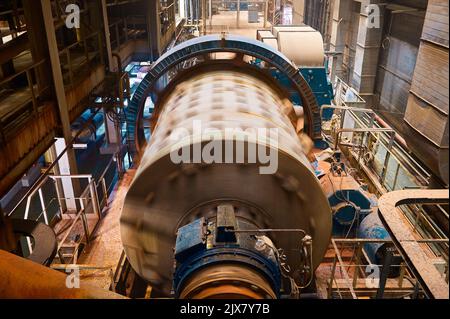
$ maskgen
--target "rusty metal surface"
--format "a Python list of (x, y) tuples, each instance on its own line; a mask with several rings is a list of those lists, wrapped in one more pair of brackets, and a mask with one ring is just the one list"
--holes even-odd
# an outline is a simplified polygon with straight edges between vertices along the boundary
[(30, 116), (23, 122), (17, 130), (7, 132), (11, 135), (8, 136), (5, 144), (0, 146), (0, 196), (4, 194), (29, 168), (42, 154), (51, 144), (55, 135), (55, 130), (57, 123), (57, 116), (53, 104), (49, 103), (40, 109), (36, 116)]
[(11, 219), (5, 217), (4, 213), (1, 206), (0, 207), (0, 249), (2, 249), (8, 251), (12, 251), (16, 249), (17, 247), (17, 240), (16, 240)]
[(448, 204), (449, 196), (448, 190), (443, 189), (441, 190), (406, 190), (390, 192), (380, 197), (378, 202), (380, 218), (391, 235), (394, 242), (402, 254), (411, 270), (412, 270), (427, 294), (430, 298), (443, 299), (449, 299), (449, 287), (445, 280), (431, 262), (429, 258), (425, 253), (414, 235), (402, 217), (402, 213), (397, 207), (401, 205), (412, 204)]
[(115, 293), (85, 284), (81, 282), (80, 288), (67, 288), (66, 283), (67, 275), (65, 274), (1, 250), (0, 251), (0, 299), (75, 299), (121, 299), (125, 297)]
[[(107, 210), (106, 214), (99, 225), (94, 234), (92, 242), (88, 246), (84, 248), (83, 253), (78, 257), (78, 262), (82, 264), (100, 265), (109, 267), (115, 271), (122, 252), (123, 248), (120, 236), (120, 225), (119, 221), (124, 199), (135, 173), (135, 169), (129, 169), (124, 175), (112, 192), (110, 196), (111, 203)], [(86, 276), (84, 281), (96, 286), (103, 288), (108, 288), (111, 284), (111, 279), (107, 272), (103, 271), (95, 276)]]
[[(172, 287), (173, 253), (177, 229), (201, 216), (208, 216), (210, 212), (202, 207), (226, 200), (239, 208), (237, 214), (252, 220), (259, 228), (302, 229), (313, 237), (313, 260), (314, 268), (318, 266), (327, 248), (331, 234), (331, 209), (308, 160), (305, 155), (291, 118), (294, 113), (292, 105), (280, 92), (269, 83), (240, 67), (232, 69), (214, 70), (203, 70), (176, 86), (165, 99), (149, 144), (143, 156), (135, 178), (126, 197), (121, 219), (122, 241), (131, 264), (140, 276), (151, 282), (162, 286), (168, 295)], [(205, 144), (212, 137), (204, 132), (194, 132), (193, 120), (201, 120), (204, 128), (212, 127), (222, 132), (221, 142), (234, 139), (226, 136), (224, 129), (278, 128), (278, 145), (272, 140), (243, 143), (245, 147), (263, 145), (277, 150), (278, 170), (273, 174), (259, 174), (260, 163), (243, 162), (175, 164), (170, 159), (171, 149)], [(293, 268), (299, 263), (298, 238), (288, 233), (277, 233), (273, 239), (277, 246), (284, 249)], [(171, 140), (170, 136), (178, 127), (188, 131), (187, 136), (177, 141)]]
[(37, 222), (32, 220), (22, 219), (12, 219), (13, 230), (16, 236), (27, 236), (33, 238), (34, 242), (34, 246), (32, 252), (26, 257), (27, 259), (43, 265), (49, 266), (55, 256), (57, 247), (56, 236), (52, 228), (44, 223)]

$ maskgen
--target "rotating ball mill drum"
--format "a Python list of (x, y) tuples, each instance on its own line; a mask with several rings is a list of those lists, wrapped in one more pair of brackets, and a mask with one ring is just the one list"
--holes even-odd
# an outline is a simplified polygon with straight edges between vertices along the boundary
[[(226, 59), (213, 65), (200, 66), (177, 77), (158, 101), (158, 112), (152, 128), (152, 137), (142, 157), (140, 165), (125, 200), (121, 220), (122, 241), (129, 261), (136, 272), (165, 295), (183, 298), (276, 298), (290, 290), (281, 278), (282, 269), (291, 268), (289, 275), (302, 284), (306, 272), (312, 273), (322, 260), (331, 236), (331, 216), (329, 204), (306, 156), (295, 130), (295, 112), (284, 91), (267, 74), (248, 66), (235, 66)], [(266, 154), (276, 154), (276, 169), (268, 174), (260, 171), (270, 165), (259, 156), (252, 160), (252, 151), (264, 150)], [(189, 154), (189, 161), (175, 162), (179, 154)], [(266, 138), (261, 138), (257, 128), (266, 128)], [(242, 130), (235, 134), (225, 134), (227, 129)], [(210, 157), (196, 158), (199, 150)], [(244, 158), (238, 158), (238, 150), (244, 150)], [(228, 148), (231, 144), (234, 151), (231, 156)], [(269, 134), (269, 130), (276, 130), (276, 136)], [(263, 229), (273, 229), (259, 233)]]

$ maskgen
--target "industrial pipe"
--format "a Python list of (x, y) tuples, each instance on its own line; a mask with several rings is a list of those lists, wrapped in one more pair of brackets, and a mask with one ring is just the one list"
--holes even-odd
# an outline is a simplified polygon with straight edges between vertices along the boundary
[(9, 299), (120, 299), (125, 298), (118, 294), (96, 287), (81, 282), (80, 288), (69, 288), (66, 284), (68, 276), (62, 273), (39, 264), (9, 253), (0, 249), (0, 299), (8, 298)]
[[(406, 149), (410, 149), (409, 148), (404, 138), (402, 137), (397, 133), (395, 133), (395, 141), (400, 145)], [(389, 129), (392, 129), (392, 127), (385, 122), (381, 117), (375, 114), (374, 117), (375, 121), (380, 124), (381, 127)]]

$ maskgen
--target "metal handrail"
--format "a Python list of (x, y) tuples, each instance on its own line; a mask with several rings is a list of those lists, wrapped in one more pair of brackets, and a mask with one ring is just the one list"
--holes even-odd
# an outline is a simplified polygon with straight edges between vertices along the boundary
[[(403, 146), (399, 144), (396, 140), (392, 140), (392, 131), (387, 132), (381, 132), (377, 133), (373, 132), (369, 132), (368, 135), (380, 141), (383, 146), (386, 150), (386, 158), (383, 167), (393, 158), (397, 164), (397, 170), (392, 188), (395, 189), (398, 181), (397, 179), (400, 168), (404, 171), (408, 172), (412, 170), (416, 176), (410, 181), (413, 183), (417, 183), (417, 185), (422, 185), (430, 175), (405, 151)], [(356, 98), (355, 101), (345, 101), (345, 92), (352, 88), (339, 77), (335, 77), (334, 87), (335, 91), (335, 99), (334, 101), (338, 108), (344, 108), (344, 115), (348, 114), (357, 126), (362, 128), (371, 127), (378, 129), (383, 128), (373, 119), (375, 112), (370, 109), (363, 110), (366, 103), (363, 98), (358, 95), (357, 92), (353, 92)], [(385, 173), (382, 171), (379, 178), (385, 188), (391, 187), (385, 183)], [(344, 126), (344, 119), (341, 117), (340, 129)], [(356, 113), (361, 111), (362, 115), (356, 114)], [(406, 167), (405, 163), (408, 163), (410, 167)], [(378, 176), (378, 171), (374, 173)]]
[(142, 1), (140, 0), (107, 0), (106, 2), (107, 6), (111, 6), (120, 5), (128, 3), (132, 3)]
[(17, 73), (10, 76), (0, 81), (0, 86), (14, 79), (20, 75), (24, 73), (28, 72), (33, 69), (41, 65), (47, 61), (44, 59), (37, 62), (35, 63), (22, 70)]
[[(29, 98), (23, 101), (21, 105), (18, 107), (8, 111), (0, 117), (0, 131), (2, 137), (6, 135), (4, 131), (3, 124), (3, 119), (8, 119), (8, 123), (11, 123), (12, 121), (11, 117), (15, 114), (19, 113), (22, 115), (24, 112), (24, 107), (31, 102), (32, 104), (32, 110), (28, 110), (33, 114), (37, 114), (39, 105), (38, 99), (42, 94), (44, 92), (50, 89), (50, 86), (41, 87), (41, 86), (38, 80), (36, 84), (37, 88), (36, 90), (35, 85), (33, 82), (33, 76), (32, 72), (36, 73), (37, 68), (43, 65), (47, 61), (44, 59), (40, 61), (35, 63), (21, 71), (4, 79), (0, 82), (0, 86), (1, 86), (7, 83), (24, 74), (26, 74), (28, 87), (30, 93)], [(6, 93), (6, 98), (12, 94)], [(2, 99), (0, 99), (0, 106), (2, 102)]]
[[(408, 171), (413, 170), (416, 175), (421, 177), (424, 181), (431, 175), (421, 166), (411, 157), (406, 153), (407, 158), (399, 152), (393, 152), (394, 148), (392, 147), (391, 149), (387, 148), (388, 142), (390, 138), (382, 134), (378, 137), (371, 133), (370, 134), (375, 138), (379, 138), (385, 142), (384, 145), (386, 148), (386, 151), (392, 155), (396, 159), (397, 163), (403, 170)], [(350, 113), (352, 117), (359, 125), (364, 127), (365, 123), (355, 114), (351, 110)], [(404, 166), (406, 165), (397, 157), (401, 157), (405, 161), (414, 164), (409, 167)], [(394, 140), (393, 142), (397, 149), (401, 150), (404, 148)], [(374, 122), (375, 127), (380, 128), (382, 127), (375, 122)]]
[(73, 144), (86, 127), (91, 124), (92, 121), (95, 116), (102, 108), (97, 108), (86, 122), (84, 122), (82, 126), (76, 134), (72, 138), (66, 146), (56, 158), (50, 165), (38, 178), (24, 195), (14, 207), (8, 214), (10, 217), (16, 210), (25, 200), (25, 199), (39, 187), (47, 177), (52, 170), (59, 161), (70, 147), (71, 149)]
[[(358, 279), (367, 279), (368, 277), (360, 277), (364, 271), (362, 267), (372, 266), (373, 267), (400, 267), (400, 276), (395, 279), (398, 280), (398, 288), (413, 291), (417, 289), (413, 282), (408, 286), (403, 286), (404, 279), (412, 275), (411, 269), (403, 261), (399, 264), (374, 264), (369, 258), (363, 248), (367, 244), (382, 244), (389, 243), (393, 245), (395, 244), (392, 239), (358, 238), (333, 238), (331, 242), (334, 253), (334, 260), (331, 269), (330, 277), (327, 281), (327, 287), (328, 295), (329, 299), (334, 289), (343, 299), (342, 292), (349, 292), (354, 299), (358, 298), (357, 289)], [(386, 281), (382, 279), (383, 274), (381, 274), (379, 285), (372, 287), (376, 290), (376, 298), (379, 298), (383, 293), (386, 286)], [(417, 243), (440, 243), (448, 240), (429, 238), (416, 240)], [(347, 248), (353, 250), (353, 255), (349, 256), (349, 261), (344, 262), (341, 250)], [(336, 273), (337, 267), (339, 267), (344, 286), (340, 286)], [(354, 268), (354, 272), (348, 272), (350, 268)], [(351, 273), (353, 274), (353, 278), (349, 277)]]
[(60, 55), (66, 52), (66, 51), (71, 49), (77, 46), (77, 45), (84, 44), (85, 46), (87, 40), (94, 37), (95, 36), (99, 37), (97, 36), (101, 35), (100, 32), (96, 31), (83, 39), (79, 41), (75, 42), (68, 46), (63, 48), (59, 52)]
[(106, 167), (103, 171), (98, 180), (96, 183), (96, 187), (98, 190), (99, 186), (101, 186), (103, 193), (103, 197), (99, 204), (101, 208), (104, 203), (106, 207), (107, 205), (108, 207), (108, 193), (112, 187), (113, 183), (112, 183), (107, 187), (105, 178), (106, 174), (111, 167), (114, 162), (114, 157), (111, 157), (111, 158)]
[[(93, 60), (99, 56), (101, 60), (103, 59), (102, 50), (101, 40), (102, 36), (100, 32), (96, 31), (79, 41), (75, 42), (59, 51), (59, 56), (66, 56), (69, 76), (69, 81), (68, 85), (70, 86), (74, 85), (74, 73), (79, 70), (85, 65), (90, 63)], [(81, 46), (84, 50), (84, 58), (82, 62), (75, 71), (72, 62), (72, 54), (71, 50), (79, 46)], [(87, 45), (87, 40), (97, 37), (98, 42), (98, 46), (97, 50), (93, 50), (89, 51)], [(90, 54), (94, 54), (94, 56), (90, 57)], [(61, 68), (63, 68), (63, 64), (61, 64)]]
[[(129, 30), (137, 30), (146, 32), (147, 30), (146, 28), (142, 29), (137, 29), (135, 21), (129, 23), (130, 19), (133, 20), (133, 18), (146, 18), (142, 15), (134, 15), (132, 16), (128, 16), (125, 18), (117, 20), (109, 24), (111, 44), (114, 48), (120, 48), (124, 43), (128, 42), (129, 38), (129, 33), (128, 35)], [(123, 35), (120, 35), (120, 25), (123, 24)], [(138, 35), (139, 34), (133, 34), (132, 39), (136, 40)], [(128, 28), (129, 24), (131, 24), (133, 28)]]
[(337, 150), (340, 142), (340, 137), (342, 133), (371, 133), (369, 134), (378, 133), (388, 132), (390, 133), (394, 133), (396, 132), (392, 129), (384, 128), (342, 128), (337, 130), (337, 134), (335, 142), (334, 149)]
[(23, 8), (17, 8), (17, 10), (10, 10), (2, 11), (0, 12), (0, 16), (5, 15), (9, 15), (13, 13), (22, 13), (24, 12)]
[[(342, 101), (343, 90), (348, 90), (352, 88), (344, 81), (340, 78), (336, 76), (335, 85), (334, 84), (335, 92), (335, 102), (342, 105), (349, 106), (346, 104), (357, 105), (365, 105), (366, 103), (364, 99), (355, 91), (353, 92), (358, 100), (356, 102)], [(411, 167), (417, 174), (422, 176), (422, 174), (429, 175), (415, 160), (406, 154), (409, 158), (404, 158), (405, 160), (413, 162), (416, 167)], [(365, 124), (360, 117), (355, 114), (350, 109), (350, 113), (355, 121), (357, 121), (359, 125), (364, 126)], [(377, 122), (372, 123), (376, 126), (381, 127)], [(395, 141), (393, 142), (400, 148), (402, 147)], [(417, 170), (417, 167), (421, 169), (422, 173)], [(388, 138), (383, 136), (387, 142)], [(401, 161), (398, 162), (402, 165)], [(369, 108), (368, 110), (367, 114), (369, 112)], [(402, 154), (397, 154), (400, 155)]]

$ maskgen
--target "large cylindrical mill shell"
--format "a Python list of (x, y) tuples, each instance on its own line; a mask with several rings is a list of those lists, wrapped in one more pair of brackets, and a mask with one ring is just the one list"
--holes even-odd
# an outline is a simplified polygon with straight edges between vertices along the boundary
[[(208, 217), (216, 203), (231, 202), (236, 208), (236, 215), (253, 221), (256, 226), (263, 228), (303, 229), (313, 237), (313, 263), (316, 268), (324, 256), (331, 234), (331, 212), (326, 198), (307, 158), (295, 130), (295, 113), (292, 105), (276, 84), (255, 71), (237, 67), (200, 69), (183, 78), (162, 100), (156, 125), (133, 182), (126, 197), (121, 219), (122, 239), (128, 259), (139, 275), (155, 284), (160, 284), (165, 292), (170, 292), (173, 269), (173, 250), (178, 228), (200, 217)], [(171, 151), (185, 147), (192, 151), (205, 146), (213, 137), (222, 144), (222, 161), (230, 160), (225, 141), (232, 142), (235, 150), (232, 163), (174, 163), (171, 157)], [(271, 237), (277, 247), (283, 248), (293, 269), (299, 265), (300, 234), (294, 233), (272, 233)], [(251, 164), (250, 149), (261, 147), (268, 154), (276, 154), (276, 171), (272, 174), (262, 174), (260, 168), (268, 165), (258, 160)], [(240, 146), (245, 145), (245, 158), (243, 163), (236, 162), (236, 153)], [(258, 135), (258, 128), (266, 128), (267, 136), (265, 141)], [(231, 129), (240, 129), (245, 132), (230, 136), (225, 133)], [(181, 131), (183, 138), (177, 139), (172, 138)], [(276, 137), (270, 135), (269, 130), (277, 131)], [(202, 132), (195, 127), (201, 122)]]

